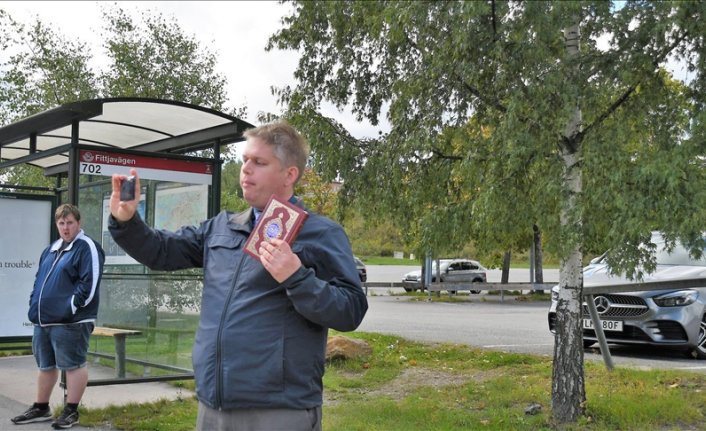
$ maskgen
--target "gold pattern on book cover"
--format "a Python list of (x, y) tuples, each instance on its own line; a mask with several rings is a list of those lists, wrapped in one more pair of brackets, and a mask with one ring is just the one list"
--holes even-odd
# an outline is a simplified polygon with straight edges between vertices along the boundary
[(287, 235), (292, 229), (300, 215), (297, 211), (287, 206), (276, 200), (272, 200), (264, 210), (260, 217), (260, 221), (251, 234), (251, 238), (247, 241), (246, 250), (255, 256), (259, 256), (258, 249), (262, 241), (269, 241), (273, 238), (287, 240)]

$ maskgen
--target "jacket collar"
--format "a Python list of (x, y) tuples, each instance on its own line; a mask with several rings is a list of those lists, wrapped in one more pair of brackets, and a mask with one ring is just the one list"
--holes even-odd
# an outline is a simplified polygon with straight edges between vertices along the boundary
[(249, 233), (252, 229), (250, 221), (252, 220), (253, 214), (253, 210), (254, 209), (250, 208), (242, 212), (232, 214), (229, 219), (229, 224), (231, 229), (236, 230), (243, 231)]
[[(51, 252), (55, 252), (60, 249), (61, 246), (63, 242), (63, 238), (59, 238), (59, 239), (55, 241), (52, 245), (50, 250)], [(78, 239), (84, 235), (84, 233), (83, 229), (81, 229), (76, 236), (72, 241), (64, 250), (70, 250), (77, 239)]]

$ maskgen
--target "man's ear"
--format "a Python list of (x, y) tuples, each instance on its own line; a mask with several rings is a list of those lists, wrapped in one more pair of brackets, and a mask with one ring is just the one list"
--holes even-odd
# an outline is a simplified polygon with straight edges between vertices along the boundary
[(285, 180), (287, 186), (293, 186), (296, 182), (299, 176), (299, 169), (295, 166), (291, 166), (286, 169), (287, 175)]

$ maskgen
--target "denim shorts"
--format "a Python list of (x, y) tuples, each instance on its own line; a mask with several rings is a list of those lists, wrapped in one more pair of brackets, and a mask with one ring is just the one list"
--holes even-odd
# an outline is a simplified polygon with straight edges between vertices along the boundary
[(89, 337), (95, 325), (91, 322), (73, 324), (46, 326), (47, 327), (35, 326), (32, 342), (32, 348), (39, 370), (46, 371), (57, 368), (61, 370), (70, 370), (85, 367), (87, 363), (87, 352), (89, 344)]

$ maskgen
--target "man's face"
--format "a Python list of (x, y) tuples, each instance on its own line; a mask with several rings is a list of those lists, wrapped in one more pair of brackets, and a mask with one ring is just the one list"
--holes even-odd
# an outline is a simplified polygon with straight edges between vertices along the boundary
[(80, 230), (80, 222), (76, 220), (72, 214), (70, 214), (65, 217), (61, 218), (56, 221), (56, 225), (61, 237), (65, 242), (69, 242), (73, 241), (78, 234)]
[(299, 170), (295, 167), (284, 168), (281, 163), (274, 155), (273, 147), (260, 139), (252, 137), (247, 140), (243, 153), (243, 162), (240, 173), (240, 182), (244, 198), (252, 207), (262, 210), (273, 193), (282, 199), (287, 199), (292, 196), (294, 183)]

